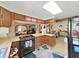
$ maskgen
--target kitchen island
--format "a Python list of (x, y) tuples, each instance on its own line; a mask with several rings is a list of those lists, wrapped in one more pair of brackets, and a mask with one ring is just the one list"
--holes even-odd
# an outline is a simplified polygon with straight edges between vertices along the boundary
[(54, 34), (33, 34), (31, 35), (35, 36), (35, 49), (36, 49), (45, 44), (50, 45), (48, 46), (52, 47), (56, 45), (56, 39)]

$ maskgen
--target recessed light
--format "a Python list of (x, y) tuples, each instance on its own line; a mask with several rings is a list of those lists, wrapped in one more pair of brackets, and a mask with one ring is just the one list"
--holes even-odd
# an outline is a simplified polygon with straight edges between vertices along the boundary
[(48, 11), (54, 15), (58, 14), (62, 12), (61, 8), (57, 5), (55, 1), (50, 1), (44, 5), (43, 8)]

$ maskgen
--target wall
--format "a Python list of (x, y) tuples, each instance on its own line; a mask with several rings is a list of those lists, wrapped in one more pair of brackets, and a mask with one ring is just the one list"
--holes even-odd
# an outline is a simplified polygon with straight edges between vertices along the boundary
[(67, 29), (67, 27), (68, 21), (66, 21), (68, 20), (64, 21), (53, 23), (53, 25), (57, 30), (61, 24), (63, 28), (63, 29)]

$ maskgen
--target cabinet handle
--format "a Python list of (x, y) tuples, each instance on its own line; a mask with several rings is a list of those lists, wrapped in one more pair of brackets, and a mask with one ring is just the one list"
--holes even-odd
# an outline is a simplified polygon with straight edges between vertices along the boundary
[(3, 14), (1, 14), (1, 18), (3, 18)]
[(4, 15), (0, 14), (0, 18), (3, 18), (3, 16)]
[(0, 17), (1, 19), (1, 15), (0, 13)]

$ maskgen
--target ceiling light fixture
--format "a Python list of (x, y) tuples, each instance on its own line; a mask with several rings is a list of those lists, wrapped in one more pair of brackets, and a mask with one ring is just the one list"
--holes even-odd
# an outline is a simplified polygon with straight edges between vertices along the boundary
[(50, 1), (44, 5), (43, 8), (48, 11), (54, 15), (58, 14), (62, 12), (61, 8), (57, 5), (55, 1)]

